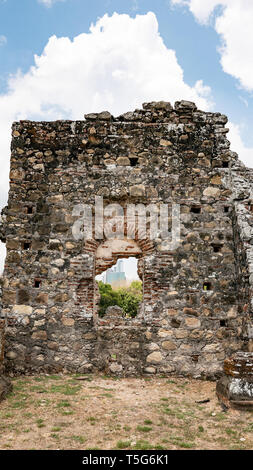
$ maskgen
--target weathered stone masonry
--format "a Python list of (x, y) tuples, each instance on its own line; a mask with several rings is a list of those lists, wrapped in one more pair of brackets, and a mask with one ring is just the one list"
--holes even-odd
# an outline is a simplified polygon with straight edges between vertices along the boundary
[[(253, 350), (251, 324), (253, 269), (253, 226), (252, 171), (246, 168), (229, 149), (225, 126), (228, 120), (223, 114), (200, 112), (192, 102), (176, 102), (174, 108), (165, 102), (144, 104), (143, 109), (114, 118), (108, 112), (87, 115), (84, 121), (31, 122), (23, 121), (13, 124), (13, 132), (9, 200), (2, 217), (1, 238), (6, 244), (7, 256), (4, 271), (1, 326), (6, 322), (5, 339), (5, 370), (10, 373), (71, 370), (80, 372), (99, 370), (125, 375), (147, 373), (177, 374), (213, 378), (220, 374), (224, 359), (239, 350)], [(105, 205), (118, 202), (124, 209), (127, 204), (181, 204), (181, 244), (175, 251), (168, 251), (168, 245), (158, 233), (156, 240), (142, 239), (136, 233), (132, 239), (116, 240), (74, 240), (71, 228), (79, 216), (72, 215), (76, 204), (94, 204), (96, 196), (103, 196)], [(138, 268), (143, 281), (144, 300), (137, 317), (133, 319), (123, 318), (113, 312), (102, 319), (97, 316), (97, 294), (95, 275), (114, 264), (118, 257), (134, 256), (139, 259)]]

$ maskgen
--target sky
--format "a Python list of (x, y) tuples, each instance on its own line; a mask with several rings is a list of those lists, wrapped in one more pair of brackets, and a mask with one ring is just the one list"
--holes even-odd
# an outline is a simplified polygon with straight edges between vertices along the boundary
[[(123, 271), (125, 272), (126, 278), (129, 281), (136, 280), (140, 280), (137, 270), (138, 270), (138, 261), (136, 258), (132, 257), (128, 258), (126, 258), (122, 259), (123, 263)], [(96, 278), (97, 281), (104, 280), (104, 278), (105, 272), (100, 275), (97, 275)], [(116, 264), (113, 266), (116, 266), (117, 262)]]
[[(66, 119), (82, 119), (85, 113), (107, 110), (116, 115), (140, 107), (144, 101), (164, 100), (173, 103), (177, 100), (187, 99), (195, 102), (200, 109), (224, 113), (229, 117), (229, 138), (232, 150), (237, 152), (247, 166), (253, 167), (253, 63), (252, 59), (253, 41), (253, 0), (17, 0), (0, 0), (0, 208), (7, 204), (10, 151), (10, 131), (12, 122), (20, 119), (43, 120)], [(3, 262), (4, 249), (1, 245), (1, 263)]]

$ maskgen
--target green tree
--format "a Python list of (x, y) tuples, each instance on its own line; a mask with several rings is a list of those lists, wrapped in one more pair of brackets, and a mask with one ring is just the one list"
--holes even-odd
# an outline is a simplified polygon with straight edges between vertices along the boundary
[(103, 317), (105, 315), (106, 309), (110, 306), (119, 305), (118, 295), (117, 291), (113, 290), (110, 284), (105, 284), (101, 281), (99, 281), (98, 285), (100, 294), (99, 311), (99, 316)]
[(100, 293), (99, 316), (103, 317), (105, 315), (106, 309), (110, 306), (118, 305), (124, 312), (126, 316), (134, 318), (137, 315), (139, 306), (142, 300), (142, 281), (133, 281), (128, 288), (120, 288), (116, 290), (113, 290), (110, 284), (105, 284), (100, 280), (98, 284)]

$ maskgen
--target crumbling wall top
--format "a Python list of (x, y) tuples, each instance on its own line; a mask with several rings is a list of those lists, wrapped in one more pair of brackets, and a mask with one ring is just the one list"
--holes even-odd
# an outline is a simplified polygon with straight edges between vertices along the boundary
[(205, 112), (197, 109), (197, 107), (195, 103), (183, 100), (175, 102), (174, 107), (168, 102), (163, 101), (155, 102), (143, 103), (143, 108), (124, 113), (117, 117), (112, 116), (107, 110), (99, 113), (91, 113), (83, 115), (87, 121), (102, 121), (125, 122), (141, 121), (142, 122), (168, 122), (173, 121), (178, 117), (185, 116), (184, 119), (188, 116), (193, 116), (196, 121), (208, 122), (212, 120), (214, 124), (224, 126), (228, 121), (228, 117), (220, 113)]

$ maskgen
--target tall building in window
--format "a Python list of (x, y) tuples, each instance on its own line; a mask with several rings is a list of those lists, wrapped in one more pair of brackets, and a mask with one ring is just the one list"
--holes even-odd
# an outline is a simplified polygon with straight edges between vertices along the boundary
[(110, 284), (114, 284), (120, 282), (120, 281), (124, 281), (126, 280), (126, 276), (124, 270), (124, 264), (123, 260), (118, 260), (116, 265), (106, 271), (106, 283)]

